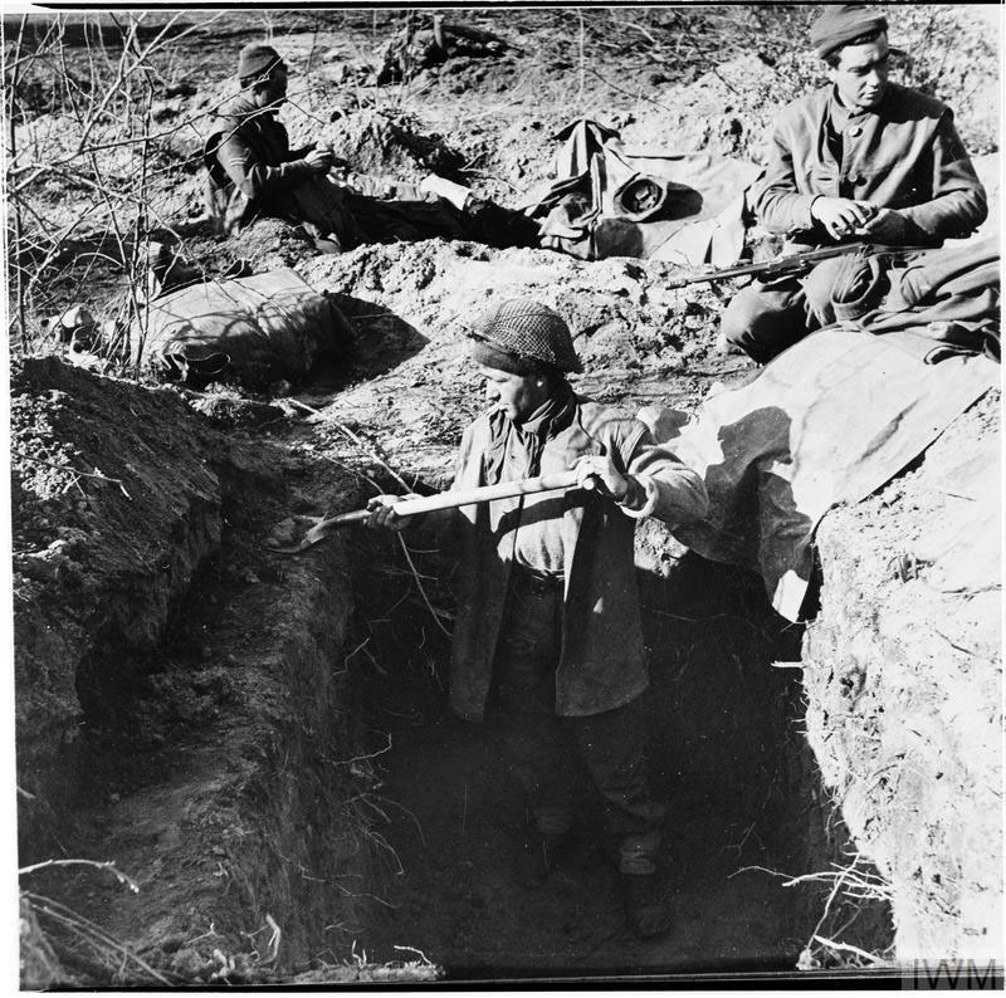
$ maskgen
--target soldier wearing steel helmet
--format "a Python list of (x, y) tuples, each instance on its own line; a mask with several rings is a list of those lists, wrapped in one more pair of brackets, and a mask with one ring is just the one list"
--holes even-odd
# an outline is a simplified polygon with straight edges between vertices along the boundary
[[(516, 863), (521, 881), (528, 886), (544, 883), (573, 837), (571, 755), (589, 775), (596, 791), (609, 850), (619, 870), (627, 921), (641, 937), (666, 932), (671, 918), (658, 880), (656, 858), (663, 807), (651, 794), (644, 763), (645, 726), (640, 715), (648, 678), (634, 568), (633, 531), (638, 518), (654, 515), (674, 525), (703, 517), (708, 503), (702, 478), (654, 441), (645, 425), (575, 393), (566, 376), (581, 369), (567, 324), (554, 310), (529, 299), (510, 299), (490, 310), (472, 333), (471, 357), (485, 380), (488, 408), (464, 431), (453, 488), (460, 490), (576, 469), (579, 486), (563, 494), (530, 495), (451, 510), (440, 526), (461, 544), (450, 688), (451, 707), (464, 719), (486, 722), (509, 772), (525, 793), (531, 819)], [(370, 526), (400, 530), (411, 521), (394, 513), (395, 495), (372, 499)]]

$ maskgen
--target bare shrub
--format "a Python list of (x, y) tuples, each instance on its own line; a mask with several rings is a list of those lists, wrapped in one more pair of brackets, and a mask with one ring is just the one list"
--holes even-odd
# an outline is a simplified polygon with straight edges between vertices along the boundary
[[(156, 238), (185, 242), (177, 226), (185, 211), (170, 193), (180, 174), (199, 166), (181, 157), (171, 139), (186, 129), (197, 135), (197, 118), (206, 118), (215, 108), (181, 120), (164, 121), (160, 98), (172, 89), (164, 71), (171, 46), (210, 23), (185, 24), (178, 13), (149, 23), (146, 13), (128, 13), (122, 16), (22, 16), (5, 55), (6, 183), (8, 203), (8, 283), (12, 291), (12, 340), (28, 353), (59, 347), (40, 320), (59, 303), (86, 298), (97, 278), (125, 277), (118, 318), (123, 325), (142, 314), (145, 282)], [(67, 54), (76, 49), (72, 67)]]

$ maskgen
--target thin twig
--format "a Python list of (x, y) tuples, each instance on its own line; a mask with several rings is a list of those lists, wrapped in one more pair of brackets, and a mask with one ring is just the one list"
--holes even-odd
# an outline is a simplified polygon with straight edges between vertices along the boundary
[(360, 762), (370, 760), (386, 753), (392, 749), (392, 737), (390, 733), (385, 732), (381, 732), (387, 738), (387, 742), (386, 746), (373, 752), (356, 756), (346, 760), (340, 760), (334, 763), (336, 765), (344, 765), (348, 766)]
[[(831, 905), (834, 900), (844, 881), (846, 871), (843, 870), (841, 875), (836, 877), (821, 915), (812, 933), (812, 937), (817, 939), (817, 934), (820, 930), (829, 912)], [(855, 861), (854, 859), (853, 867), (858, 860), (858, 854)]]
[(383, 458), (374, 446), (363, 440), (355, 433), (338, 421), (332, 421), (335, 426), (362, 449), (373, 459), (378, 462), (405, 491), (411, 493), (412, 489), (405, 481)]
[(646, 101), (655, 105), (669, 112), (673, 112), (673, 109), (667, 105), (642, 93), (634, 93), (623, 88), (612, 82), (592, 67), (587, 66), (587, 71), (591, 73), (612, 89), (635, 99), (641, 98)]
[(890, 966), (890, 962), (882, 959), (862, 949), (851, 944), (838, 942), (825, 938), (815, 933), (813, 939), (823, 945), (836, 950), (851, 952), (869, 961), (872, 966)]
[(265, 966), (274, 963), (278, 956), (279, 948), (282, 936), (282, 932), (278, 924), (270, 914), (266, 913), (266, 920), (271, 932), (270, 938), (267, 945), (268, 945), (267, 957), (264, 961)]
[(440, 621), (437, 613), (431, 604), (420, 580), (419, 575), (412, 560), (408, 547), (400, 534), (398, 534), (398, 539), (406, 558), (413, 573), (418, 590), (437, 627), (447, 636), (450, 637), (451, 633)]
[(127, 947), (94, 923), (80, 915), (72, 909), (52, 899), (29, 892), (24, 892), (34, 909), (77, 931), (85, 938), (90, 935), (92, 944), (96, 942), (117, 951), (138, 964), (158, 982), (168, 986), (172, 983)]
[(396, 950), (406, 952), (411, 952), (419, 955), (423, 965), (432, 966), (429, 960), (423, 951), (417, 948), (410, 946), (404, 946), (396, 944), (392, 947)]
[(739, 95), (739, 91), (725, 78), (718, 71), (715, 58), (711, 58), (696, 41), (689, 26), (683, 22), (679, 13), (676, 9), (670, 7), (670, 13), (684, 33), (702, 61), (710, 66), (712, 72), (720, 81), (724, 83), (731, 92)]
[(99, 473), (90, 473), (84, 472), (72, 467), (58, 465), (36, 458), (22, 454), (17, 454), (18, 459), (39, 465), (45, 466), (56, 470), (74, 474), (81, 477), (87, 477), (110, 483), (117, 484), (122, 492), (128, 499), (132, 499), (121, 480), (109, 477)]
[[(25, 300), (23, 275), (20, 266), (16, 270), (16, 297), (19, 328), (22, 348), (27, 349), (27, 333), (25, 311)], [(9, 150), (10, 162), (14, 162), (17, 155), (15, 117), (15, 96), (19, 79), (19, 74), (16, 69), (12, 77), (9, 107)], [(13, 198), (13, 240), (12, 249), (16, 250), (20, 243), (22, 229), (21, 204), (19, 199)], [(20, 53), (27, 16), (23, 14), (20, 23), (15, 52)]]
[(134, 880), (116, 867), (115, 861), (95, 861), (84, 859), (51, 859), (29, 866), (19, 868), (18, 872), (19, 876), (30, 874), (46, 868), (62, 866), (79, 865), (84, 865), (111, 872), (123, 884), (134, 894), (138, 894), (141, 890)]

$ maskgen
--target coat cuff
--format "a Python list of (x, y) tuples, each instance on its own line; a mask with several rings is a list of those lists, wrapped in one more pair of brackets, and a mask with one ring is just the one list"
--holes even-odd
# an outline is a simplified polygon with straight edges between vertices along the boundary
[(811, 206), (817, 198), (826, 195), (816, 194), (801, 194), (794, 191), (775, 191), (773, 197), (762, 197), (756, 208), (756, 212), (762, 225), (769, 231), (785, 235), (797, 234), (813, 230), (816, 224), (811, 214)]
[(302, 179), (307, 177), (313, 172), (310, 167), (304, 159), (298, 159), (282, 163), (280, 169), (285, 177)]
[(805, 232), (814, 228), (816, 223), (812, 213), (812, 206), (818, 199), (827, 195), (816, 194), (812, 195), (795, 195), (791, 205), (792, 220), (790, 232)]
[(656, 507), (659, 497), (659, 492), (656, 482), (648, 477), (627, 476), (629, 490), (624, 498), (618, 504), (623, 512), (628, 516), (634, 519), (640, 519), (652, 515)]

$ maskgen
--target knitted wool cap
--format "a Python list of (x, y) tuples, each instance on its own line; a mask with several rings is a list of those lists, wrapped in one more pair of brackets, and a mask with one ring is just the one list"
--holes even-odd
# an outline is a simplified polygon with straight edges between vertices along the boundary
[(487, 311), (481, 318), (477, 328), (468, 334), (477, 341), (483, 341), (496, 350), (517, 358), (540, 362), (564, 372), (581, 372), (583, 367), (573, 348), (571, 335), (567, 324), (556, 312), (544, 305), (529, 299), (507, 299)]
[(860, 36), (877, 31), (886, 31), (888, 26), (886, 19), (879, 10), (860, 4), (830, 4), (825, 7), (824, 11), (811, 27), (811, 42), (820, 57), (824, 58), (846, 43)]
[(239, 79), (264, 76), (278, 64), (283, 62), (278, 52), (271, 46), (259, 43), (251, 43), (242, 48), (239, 57), (237, 75)]

